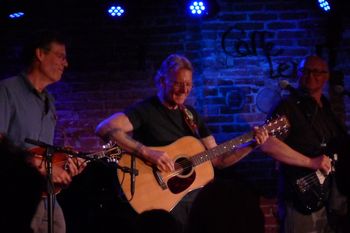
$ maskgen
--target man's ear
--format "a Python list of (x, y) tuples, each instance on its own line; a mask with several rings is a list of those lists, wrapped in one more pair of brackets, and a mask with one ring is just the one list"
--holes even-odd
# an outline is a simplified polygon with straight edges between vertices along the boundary
[(43, 57), (46, 52), (41, 48), (36, 48), (35, 51), (35, 58), (39, 60), (40, 61), (42, 61)]

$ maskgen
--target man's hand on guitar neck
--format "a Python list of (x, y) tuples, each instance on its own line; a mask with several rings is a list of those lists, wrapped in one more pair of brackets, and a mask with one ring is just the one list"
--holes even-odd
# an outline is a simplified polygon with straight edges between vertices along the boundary
[[(80, 158), (68, 158), (64, 166), (54, 164), (52, 170), (52, 179), (53, 183), (68, 185), (72, 182), (72, 177), (77, 175), (81, 173), (86, 166), (86, 161)], [(46, 176), (46, 170), (45, 163), (46, 162), (41, 159), (34, 159), (30, 162), (38, 169), (42, 175)]]
[[(72, 157), (69, 155), (62, 153), (55, 153), (53, 156), (52, 175), (52, 179), (53, 183), (60, 184), (65, 185), (63, 186), (69, 185), (72, 180), (72, 177), (78, 175), (83, 171), (87, 164), (87, 160), (77, 157)], [(45, 150), (41, 148), (37, 147), (30, 150), (33, 156), (34, 157), (30, 157), (29, 162), (35, 166), (43, 176), (47, 175), (46, 161), (45, 160), (43, 154)]]
[(71, 151), (73, 156), (68, 156), (67, 162), (65, 163), (65, 167), (64, 169), (68, 172), (71, 177), (73, 177), (81, 173), (85, 168), (88, 162), (88, 161), (82, 158), (76, 156), (79, 152), (75, 150), (71, 147), (70, 146), (66, 146), (65, 149)]
[(267, 130), (263, 127), (260, 127), (257, 126), (253, 127), (254, 134), (254, 138), (257, 144), (260, 145), (262, 144), (268, 139), (269, 135)]
[[(52, 170), (52, 179), (53, 183), (63, 184), (64, 185), (68, 185), (72, 180), (72, 179), (69, 173), (60, 165), (53, 165)], [(47, 175), (46, 164), (42, 156), (34, 156), (30, 161), (30, 163), (34, 165), (39, 171), (43, 176), (46, 176)]]
[(60, 166), (53, 166), (53, 176), (52, 178), (54, 183), (57, 183), (65, 185), (69, 185), (71, 182), (73, 177), (79, 174), (83, 171), (87, 164), (85, 159), (79, 158), (71, 158), (69, 157), (66, 162), (65, 166), (63, 168)]
[(330, 173), (331, 169), (331, 160), (328, 156), (324, 155), (322, 155), (314, 158), (310, 158), (310, 167), (315, 170), (320, 170), (324, 175), (328, 175)]

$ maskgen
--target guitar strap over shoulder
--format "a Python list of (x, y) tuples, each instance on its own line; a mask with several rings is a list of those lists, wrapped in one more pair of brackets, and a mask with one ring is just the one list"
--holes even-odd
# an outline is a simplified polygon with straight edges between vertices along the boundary
[(181, 112), (183, 116), (186, 123), (191, 130), (194, 135), (199, 139), (201, 139), (198, 128), (198, 125), (195, 123), (193, 114), (192, 113), (185, 105), (179, 105), (179, 109)]

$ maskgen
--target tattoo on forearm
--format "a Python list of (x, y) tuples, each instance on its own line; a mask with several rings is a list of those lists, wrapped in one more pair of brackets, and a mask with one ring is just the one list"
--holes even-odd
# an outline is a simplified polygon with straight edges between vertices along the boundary
[[(141, 151), (140, 151), (143, 145), (143, 144), (135, 140), (130, 136), (119, 128), (114, 128), (109, 131), (107, 135), (108, 135), (109, 140), (115, 140), (119, 146), (124, 147), (124, 149), (129, 149), (129, 151), (137, 155), (141, 155)], [(121, 134), (116, 135), (116, 133), (118, 133), (121, 132)]]

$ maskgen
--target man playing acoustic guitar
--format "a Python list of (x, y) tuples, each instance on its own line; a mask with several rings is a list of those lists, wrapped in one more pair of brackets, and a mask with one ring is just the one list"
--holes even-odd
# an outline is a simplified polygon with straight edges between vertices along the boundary
[[(123, 112), (116, 113), (98, 125), (97, 132), (102, 138), (115, 140), (117, 144), (126, 150), (133, 153), (157, 167), (159, 171), (167, 172), (171, 172), (176, 170), (174, 161), (169, 152), (149, 147), (153, 146), (159, 147), (168, 145), (185, 136), (197, 136), (207, 149), (213, 148), (217, 145), (214, 138), (211, 134), (201, 118), (193, 108), (184, 104), (192, 89), (192, 74), (193, 70), (192, 65), (188, 59), (182, 56), (176, 55), (170, 55), (162, 64), (155, 78), (158, 90), (157, 95), (147, 99), (142, 102), (135, 105)], [(215, 167), (226, 167), (234, 163), (241, 157), (249, 152), (254, 148), (250, 145), (225, 155), (210, 160)], [(188, 195), (174, 208), (170, 207), (174, 215), (181, 223), (185, 225), (187, 218), (190, 203), (195, 194), (193, 192)], [(259, 132), (255, 138), (257, 143), (259, 144), (265, 141), (267, 137), (266, 131), (255, 129)], [(196, 129), (192, 130), (185, 118), (188, 114), (193, 119)], [(135, 195), (139, 194), (140, 190), (136, 186)], [(126, 134), (131, 132), (133, 133), (133, 139)], [(141, 173), (137, 179), (138, 183), (141, 178)], [(233, 153), (240, 156), (229, 156)], [(201, 177), (197, 173), (197, 179)], [(179, 145), (183, 148), (187, 146)], [(141, 196), (145, 194), (140, 193)]]
[[(253, 133), (245, 137), (218, 146), (214, 138), (196, 111), (190, 106), (184, 104), (192, 89), (193, 83), (192, 77), (193, 69), (192, 65), (186, 57), (174, 54), (167, 57), (163, 62), (155, 77), (158, 92), (156, 96), (151, 97), (129, 108), (125, 111), (116, 113), (99, 124), (96, 130), (97, 134), (105, 140), (113, 140), (125, 150), (137, 156), (135, 167), (139, 173), (136, 178), (130, 180), (129, 175), (123, 175), (119, 170), (118, 174), (124, 193), (132, 206), (138, 213), (151, 209), (164, 209), (170, 211), (176, 218), (185, 227), (191, 203), (197, 192), (188, 192), (201, 187), (213, 179), (213, 171), (212, 166), (223, 168), (235, 163), (253, 150), (256, 145), (264, 143), (268, 137), (268, 132), (265, 127), (255, 128)], [(123, 156), (119, 164), (127, 166), (132, 165), (131, 156)], [(133, 138), (129, 137), (127, 133), (133, 133)], [(128, 158), (123, 162), (123, 157)], [(197, 168), (193, 172), (193, 167)]]

